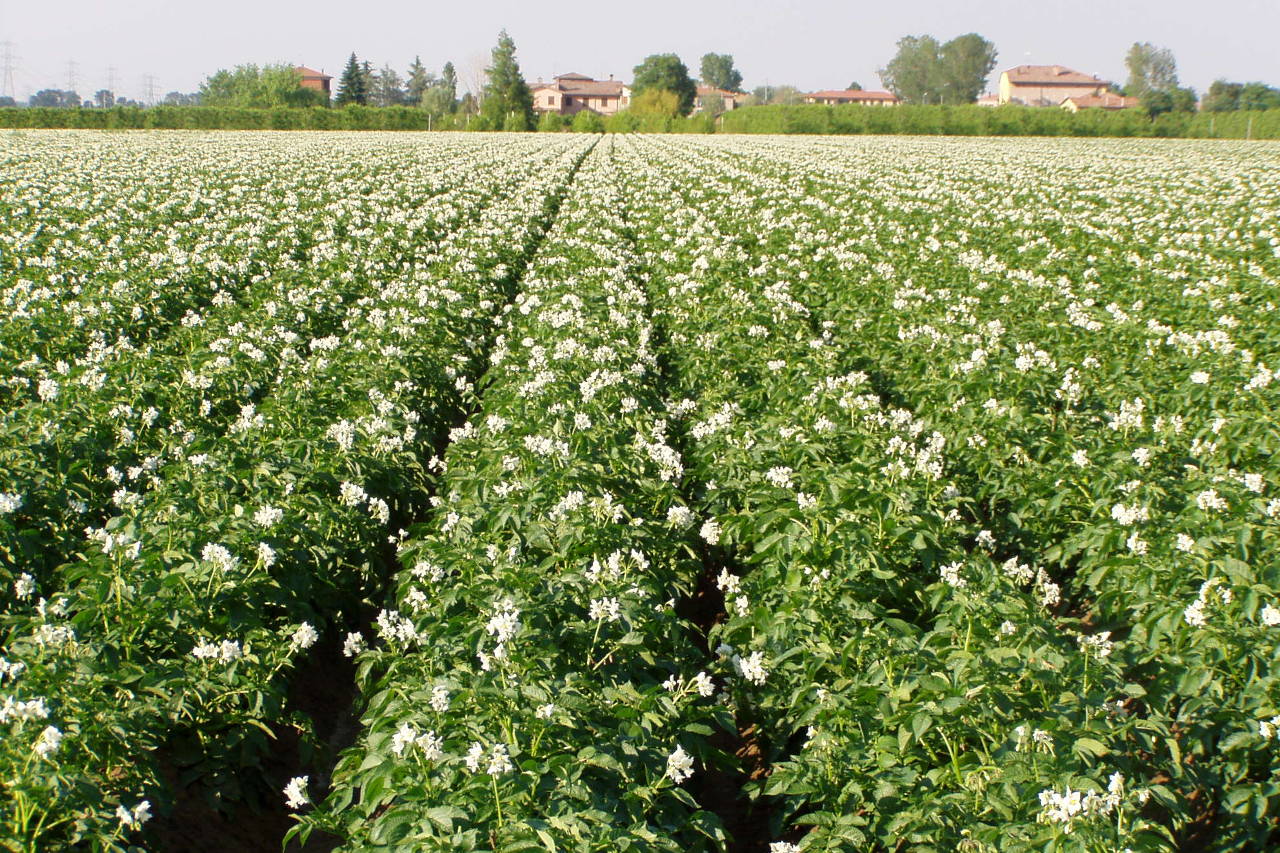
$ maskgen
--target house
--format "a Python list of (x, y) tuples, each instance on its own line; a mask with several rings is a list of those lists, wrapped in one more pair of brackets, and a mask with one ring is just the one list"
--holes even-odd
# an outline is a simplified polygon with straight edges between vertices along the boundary
[(555, 113), (569, 117), (586, 109), (602, 115), (611, 115), (629, 106), (631, 98), (630, 87), (610, 76), (607, 81), (601, 81), (576, 73), (555, 76), (550, 83), (539, 82), (530, 87), (537, 113)]
[(1065, 98), (1101, 95), (1106, 91), (1107, 82), (1093, 75), (1089, 75), (1058, 65), (1049, 66), (1021, 65), (1002, 72), (1000, 77), (999, 104), (1020, 104), (1034, 106), (1059, 106)]
[(326, 74), (322, 71), (317, 71), (304, 66), (299, 66), (294, 69), (302, 75), (301, 87), (322, 92), (328, 97), (331, 93), (331, 84), (332, 76)]
[(900, 99), (892, 93), (883, 91), (851, 90), (826, 90), (807, 94), (803, 97), (806, 103), (831, 105), (844, 104), (855, 104), (885, 106), (894, 106), (900, 104)]
[(1082, 109), (1094, 108), (1108, 110), (1132, 109), (1139, 107), (1139, 99), (1135, 97), (1128, 97), (1108, 92), (1098, 95), (1090, 95), (1065, 98), (1060, 105), (1062, 109), (1075, 113)]
[(987, 93), (979, 97), (976, 102), (976, 106), (989, 107), (993, 107), (1000, 105), (999, 95), (995, 94)]
[(700, 113), (705, 109), (703, 99), (717, 94), (721, 100), (721, 111), (728, 111), (736, 108), (746, 96), (747, 94), (700, 85), (697, 89), (692, 111), (693, 115)]

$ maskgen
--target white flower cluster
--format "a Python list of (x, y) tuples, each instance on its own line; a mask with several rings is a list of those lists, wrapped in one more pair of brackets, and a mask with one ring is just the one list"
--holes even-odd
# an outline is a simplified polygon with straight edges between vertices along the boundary
[(694, 763), (692, 757), (684, 751), (682, 745), (677, 745), (676, 749), (668, 756), (665, 775), (678, 785), (692, 776)]
[(1202, 584), (1196, 601), (1186, 607), (1183, 614), (1185, 623), (1193, 627), (1204, 627), (1207, 623), (1206, 610), (1213, 600), (1211, 594), (1216, 590), (1218, 598), (1223, 605), (1230, 603), (1232, 599), (1231, 589), (1224, 585), (1223, 579), (1215, 577)]
[(1102, 793), (1092, 790), (1085, 792), (1077, 791), (1067, 787), (1061, 794), (1052, 789), (1042, 791), (1039, 795), (1041, 810), (1037, 818), (1040, 822), (1060, 824), (1066, 833), (1070, 833), (1078, 820), (1109, 816), (1123, 802), (1125, 781), (1122, 773), (1116, 772), (1111, 775), (1106, 793)]
[(193, 649), (191, 653), (193, 657), (202, 660), (216, 660), (225, 663), (229, 663), (242, 657), (243, 651), (239, 641), (231, 640), (224, 640), (220, 642), (200, 642)]

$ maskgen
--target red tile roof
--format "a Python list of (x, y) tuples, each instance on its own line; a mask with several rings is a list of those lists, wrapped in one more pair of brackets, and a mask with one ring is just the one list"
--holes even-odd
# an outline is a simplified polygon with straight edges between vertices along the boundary
[(805, 97), (817, 99), (826, 99), (852, 101), (895, 101), (900, 100), (890, 92), (880, 91), (856, 90), (825, 90), (807, 94)]
[(537, 83), (530, 87), (532, 91), (553, 90), (572, 95), (594, 97), (618, 97), (622, 96), (625, 86), (621, 81), (612, 80), (606, 81), (598, 81), (580, 74), (566, 74), (555, 77), (551, 83)]
[(1002, 72), (1008, 76), (1010, 84), (1035, 86), (1056, 85), (1100, 85), (1104, 83), (1100, 78), (1058, 65), (1049, 66), (1031, 65), (1021, 65)]
[(322, 72), (303, 66), (299, 66), (295, 69), (302, 75), (304, 79), (326, 79), (331, 80), (333, 77)]
[(1110, 93), (1105, 93), (1101, 95), (1091, 95), (1065, 98), (1062, 103), (1072, 102), (1078, 108), (1126, 109), (1139, 107), (1140, 102), (1137, 97), (1128, 97)]

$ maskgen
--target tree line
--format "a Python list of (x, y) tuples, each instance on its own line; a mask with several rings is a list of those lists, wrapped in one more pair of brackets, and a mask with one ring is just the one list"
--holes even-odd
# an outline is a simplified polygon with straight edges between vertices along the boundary
[[(335, 96), (303, 85), (302, 75), (293, 65), (243, 65), (210, 74), (197, 93), (169, 92), (162, 103), (172, 106), (196, 105), (237, 109), (334, 106), (413, 107), (442, 120), (453, 117), (458, 120), (441, 124), (495, 130), (554, 130), (567, 124), (562, 117), (549, 114), (536, 118), (531, 90), (520, 71), (513, 39), (505, 30), (499, 34), (480, 92), (458, 94), (458, 77), (452, 62), (446, 62), (438, 76), (415, 57), (403, 76), (388, 63), (378, 69), (352, 51), (339, 79)], [(994, 43), (975, 33), (967, 33), (943, 42), (931, 35), (908, 35), (897, 41), (895, 54), (878, 73), (883, 86), (907, 104), (961, 105), (974, 103), (985, 88), (999, 56)], [(631, 112), (640, 115), (683, 117), (694, 111), (698, 84), (737, 95), (737, 106), (799, 104), (805, 97), (800, 88), (785, 84), (760, 86), (748, 93), (731, 54), (708, 53), (702, 56), (697, 80), (677, 54), (651, 54), (633, 69)], [(1180, 84), (1172, 51), (1141, 41), (1132, 45), (1124, 58), (1128, 77), (1123, 85), (1107, 81), (1107, 90), (1136, 98), (1149, 117), (1172, 112), (1258, 110), (1280, 108), (1280, 89), (1260, 82), (1238, 83), (1220, 79), (1214, 82), (1198, 105), (1195, 91)], [(52, 108), (134, 106), (142, 105), (101, 89), (91, 100), (72, 92), (46, 88), (30, 98), (29, 106)], [(712, 92), (702, 98), (702, 111), (716, 116), (724, 110), (723, 96)], [(575, 120), (585, 129), (601, 119), (590, 115)], [(0, 100), (0, 107), (17, 105), (11, 98)], [(847, 88), (862, 89), (855, 80)]]

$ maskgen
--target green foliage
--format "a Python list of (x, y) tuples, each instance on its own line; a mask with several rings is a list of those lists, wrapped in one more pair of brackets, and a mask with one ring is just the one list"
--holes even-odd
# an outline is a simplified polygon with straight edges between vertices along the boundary
[(632, 97), (629, 110), (639, 115), (651, 115), (672, 118), (682, 114), (682, 107), (679, 96), (676, 92), (658, 88), (650, 88)]
[(994, 44), (971, 32), (941, 44), (931, 36), (907, 36), (899, 40), (896, 55), (880, 72), (884, 85), (906, 103), (919, 104), (948, 104), (955, 105), (972, 103), (983, 90), (988, 76), (995, 65), (997, 53)]
[(425, 67), (417, 55), (410, 67), (405, 83), (405, 103), (416, 106), (421, 105), (426, 90), (437, 83), (434, 77)]
[(739, 91), (742, 83), (742, 75), (734, 66), (733, 55), (708, 53), (702, 57), (700, 67), (700, 81), (702, 85), (729, 91)]
[(564, 117), (554, 112), (547, 112), (540, 116), (537, 128), (538, 132), (560, 132), (566, 129), (566, 122)]
[(486, 69), (487, 77), (480, 109), (490, 126), (510, 130), (532, 130), (535, 125), (532, 94), (520, 71), (515, 55), (515, 45), (510, 36), (503, 30), (493, 51), (490, 66)]
[(641, 64), (635, 67), (632, 87), (633, 103), (648, 91), (662, 91), (674, 93), (677, 99), (677, 115), (687, 115), (692, 108), (696, 94), (696, 85), (690, 77), (687, 68), (676, 54), (660, 54), (646, 57)]
[(1234, 83), (1219, 79), (1212, 84), (1203, 100), (1202, 110), (1209, 112), (1227, 112), (1239, 110), (1260, 110), (1280, 108), (1280, 89), (1260, 82), (1242, 83)]
[(574, 115), (571, 124), (572, 131), (576, 133), (603, 133), (605, 129), (604, 121), (601, 116), (592, 111), (583, 109)]
[(368, 102), (370, 94), (367, 80), (354, 51), (350, 57), (339, 80), (338, 89), (334, 102), (337, 107), (352, 104), (363, 105)]
[(1142, 98), (1152, 93), (1162, 93), (1171, 94), (1178, 86), (1176, 61), (1171, 50), (1167, 48), (1159, 48), (1149, 43), (1139, 43), (1135, 42), (1126, 54), (1125, 63), (1129, 74), (1125, 89), (1127, 95)]
[(322, 92), (302, 87), (302, 74), (292, 66), (284, 64), (258, 66), (250, 64), (238, 66), (230, 70), (220, 70), (212, 75), (200, 86), (200, 101), (203, 106), (229, 108), (265, 108), (323, 106), (328, 104), (327, 96)]

